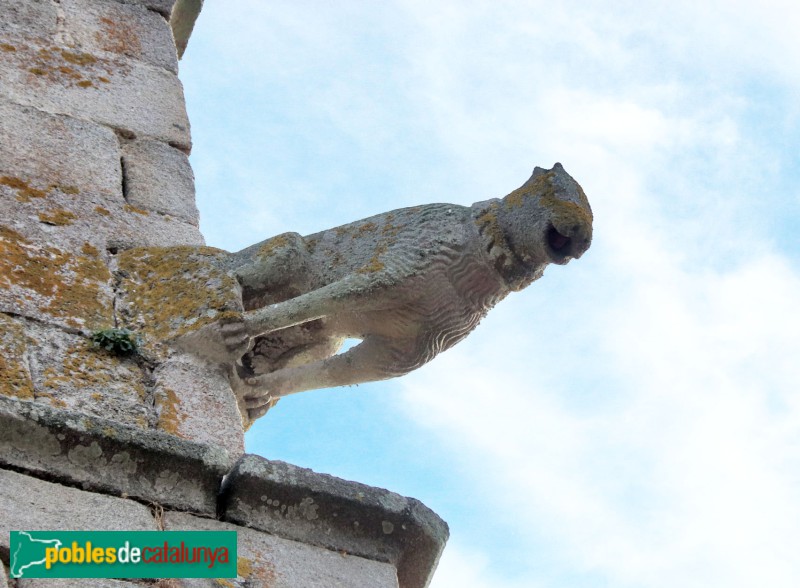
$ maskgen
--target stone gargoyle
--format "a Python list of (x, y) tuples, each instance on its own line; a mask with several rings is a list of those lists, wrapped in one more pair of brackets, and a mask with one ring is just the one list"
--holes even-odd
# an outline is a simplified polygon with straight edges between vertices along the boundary
[[(282, 396), (308, 390), (357, 384), (397, 377), (420, 367), (467, 336), (494, 305), (512, 291), (519, 291), (541, 276), (548, 263), (563, 264), (582, 255), (591, 245), (593, 215), (581, 186), (557, 163), (550, 171), (537, 167), (526, 183), (503, 198), (480, 202), (468, 207), (450, 204), (430, 204), (396, 210), (304, 237), (296, 233), (282, 234), (232, 254), (221, 253), (214, 258), (228, 277), (234, 276), (241, 299), (241, 312), (224, 312), (211, 322), (178, 338), (178, 347), (210, 361), (230, 366), (231, 384), (250, 422), (263, 415)], [(337, 352), (346, 338), (361, 339), (360, 343), (337, 356)]]

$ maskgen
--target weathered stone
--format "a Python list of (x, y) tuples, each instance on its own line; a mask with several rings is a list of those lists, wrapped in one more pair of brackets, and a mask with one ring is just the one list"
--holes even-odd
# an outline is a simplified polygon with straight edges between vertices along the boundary
[[(54, 192), (73, 196), (86, 191), (110, 194), (122, 201), (120, 153), (117, 137), (110, 129), (93, 123), (65, 116), (49, 114), (28, 106), (20, 106), (0, 97), (0, 178), (7, 178), (1, 184), (15, 189), (11, 196), (17, 199), (30, 200), (42, 198)], [(0, 93), (5, 93), (6, 85), (0, 81)]]
[(34, 400), (33, 384), (28, 362), (28, 345), (29, 339), (24, 330), (24, 323), (20, 320), (15, 319), (0, 313), (0, 395), (15, 397), (22, 400)]
[(96, 491), (129, 496), (160, 503), (175, 508), (215, 514), (219, 482), (232, 465), (227, 453), (222, 447), (192, 443), (165, 433), (125, 426), (113, 421), (53, 408), (38, 403), (26, 402), (0, 396), (0, 464), (40, 474)]
[(169, 19), (174, 6), (178, 0), (115, 0), (125, 4), (131, 4), (143, 6), (148, 9), (158, 13), (166, 19)]
[(244, 431), (236, 399), (230, 388), (227, 374), (217, 366), (209, 365), (190, 356), (181, 354), (171, 358), (157, 367), (153, 374), (155, 404), (158, 417), (157, 426), (166, 432), (200, 443), (208, 443), (224, 447), (234, 459), (244, 453)]
[(92, 53), (57, 44), (55, 39), (18, 37), (11, 34), (5, 42), (15, 47), (15, 51), (0, 51), (0, 94), (17, 103), (93, 121), (118, 129), (129, 136), (155, 138), (188, 150), (191, 144), (182, 86), (176, 75), (164, 69), (111, 53)]
[(171, 13), (170, 22), (172, 28), (179, 57), (182, 57), (186, 48), (196, 20), (202, 8), (203, 0), (177, 0)]
[(134, 206), (176, 217), (197, 226), (199, 218), (195, 200), (194, 176), (186, 154), (159, 141), (145, 140), (130, 143), (124, 146), (123, 155), (126, 200)]
[(116, 256), (121, 277), (117, 307), (121, 324), (144, 336), (146, 348), (153, 354), (160, 354), (156, 347), (146, 347), (154, 342), (169, 341), (221, 318), (240, 316), (242, 310), (239, 286), (235, 278), (220, 269), (220, 260), (226, 259), (228, 254), (222, 250), (206, 247), (146, 247), (127, 250)]
[(8, 588), (8, 583), (6, 570), (4, 565), (2, 561), (0, 561), (0, 588)]
[(267, 460), (258, 456), (246, 455), (240, 459), (225, 481), (220, 507), (222, 519), (244, 525), (286, 538), (396, 565), (400, 586), (411, 588), (427, 586), (449, 534), (447, 524), (419, 501), (384, 490), (318, 473), (282, 462)]
[[(166, 512), (164, 518), (166, 530), (237, 530), (238, 544), (238, 578), (229, 585), (243, 588), (247, 586), (268, 586), (272, 588), (329, 588), (337, 586), (352, 588), (398, 588), (397, 572), (391, 564), (367, 559), (348, 553), (336, 552), (213, 520), (196, 517), (186, 513)], [(218, 585), (213, 580), (183, 581), (184, 588), (210, 588)]]
[(113, 296), (110, 272), (95, 248), (87, 249), (81, 254), (72, 254), (66, 251), (32, 242), (8, 227), (0, 226), (0, 311), (25, 316), (75, 329), (91, 329), (113, 324)]
[(162, 16), (153, 12), (142, 6), (102, 0), (60, 0), (65, 16), (61, 34), (73, 47), (90, 54), (111, 53), (146, 62), (178, 74), (177, 54), (170, 26)]
[[(57, 13), (55, 4), (49, 1), (37, 0), (0, 0), (0, 13), (2, 17), (0, 21), (0, 32), (8, 33), (41, 34), (55, 34), (57, 30)], [(12, 46), (3, 42), (0, 46), (0, 51), (13, 51)]]
[(145, 374), (133, 357), (121, 357), (95, 347), (88, 338), (66, 333), (57, 328), (30, 323), (25, 326), (30, 341), (35, 342), (28, 354), (36, 401), (60, 408), (65, 408), (86, 414), (113, 420), (130, 426), (147, 429), (154, 414), (144, 383)]
[(147, 507), (134, 501), (93, 493), (48, 482), (12, 471), (0, 469), (0, 549), (8, 553), (11, 530), (49, 530), (58, 529), (81, 530), (157, 530), (155, 519)]

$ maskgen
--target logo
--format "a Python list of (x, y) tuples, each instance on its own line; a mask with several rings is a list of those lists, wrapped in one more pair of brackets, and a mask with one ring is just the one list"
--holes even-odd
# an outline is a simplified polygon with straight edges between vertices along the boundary
[(10, 531), (10, 573), (13, 578), (235, 578), (237, 559), (237, 536), (233, 531)]

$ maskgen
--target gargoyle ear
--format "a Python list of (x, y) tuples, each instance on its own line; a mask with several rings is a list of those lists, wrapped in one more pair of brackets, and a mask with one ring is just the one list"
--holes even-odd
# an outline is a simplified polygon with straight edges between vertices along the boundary
[(539, 176), (546, 173), (548, 170), (542, 168), (537, 166), (538, 167), (535, 167), (530, 178), (522, 186), (526, 186), (530, 184)]

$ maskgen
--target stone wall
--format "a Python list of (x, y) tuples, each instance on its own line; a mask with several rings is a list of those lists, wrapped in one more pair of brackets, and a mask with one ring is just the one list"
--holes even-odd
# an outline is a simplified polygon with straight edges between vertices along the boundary
[(147, 430), (158, 429), (190, 439), (223, 445), (233, 454), (243, 453), (243, 432), (224, 375), (192, 364), (191, 358), (152, 354), (122, 359), (93, 349), (88, 338), (97, 329), (128, 326), (119, 309), (118, 283), (125, 277), (117, 256), (134, 247), (202, 246), (195, 203), (193, 175), (188, 160), (191, 141), (170, 20), (172, 3), (165, 0), (123, 3), (107, 0), (0, 0), (0, 138), (0, 313), (6, 362), (3, 371), (10, 380), (7, 390), (17, 397), (104, 417)]
[[(160, 300), (146, 304), (153, 291), (175, 291), (187, 275), (210, 291), (216, 287), (191, 271), (192, 259), (217, 253), (203, 246), (188, 155), (192, 144), (177, 65), (201, 6), (201, 0), (0, 0), (0, 560), (9, 565), (9, 529), (238, 529), (240, 577), (235, 581), (183, 581), (184, 586), (426, 586), (448, 534), (445, 523), (417, 501), (244, 453), (242, 422), (224, 372), (163, 345), (159, 338), (180, 324), (179, 312)], [(93, 332), (114, 327), (132, 327), (145, 336), (143, 352), (123, 357), (92, 346)], [(198, 308), (207, 318), (226, 310), (208, 295)], [(137, 582), (108, 580), (95, 586), (134, 586)], [(179, 261), (161, 264), (162, 273), (149, 271), (153, 260)], [(17, 580), (15, 587), (44, 585), (34, 580)], [(47, 586), (82, 586), (86, 584), (65, 581)]]

